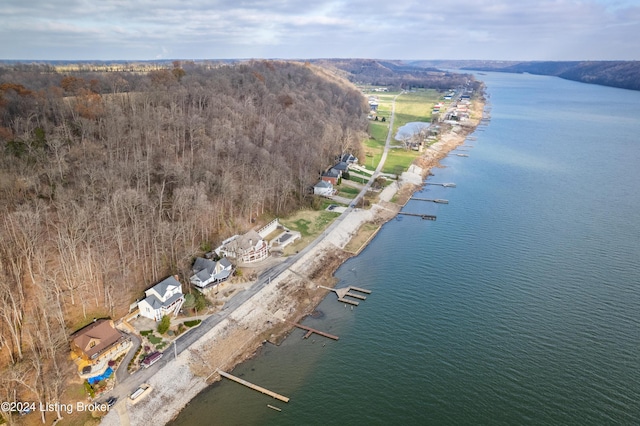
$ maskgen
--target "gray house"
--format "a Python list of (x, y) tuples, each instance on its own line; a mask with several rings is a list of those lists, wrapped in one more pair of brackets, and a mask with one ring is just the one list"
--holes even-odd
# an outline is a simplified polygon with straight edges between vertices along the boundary
[(190, 282), (195, 286), (202, 289), (215, 286), (229, 279), (233, 272), (233, 267), (231, 263), (227, 258), (223, 258), (218, 261), (213, 261), (209, 259), (201, 258), (197, 258), (194, 263), (191, 271), (195, 274), (190, 277)]

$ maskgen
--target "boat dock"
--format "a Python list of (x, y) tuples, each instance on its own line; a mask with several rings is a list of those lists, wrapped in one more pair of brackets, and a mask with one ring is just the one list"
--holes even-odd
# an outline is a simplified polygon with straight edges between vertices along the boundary
[(366, 294), (371, 294), (371, 290), (369, 290), (362, 288), (351, 286), (344, 288), (337, 289), (321, 286), (317, 286), (332, 291), (336, 293), (338, 297), (338, 301), (355, 306), (359, 306), (359, 302), (345, 298), (346, 297), (350, 297), (361, 300), (365, 300), (366, 296), (351, 292), (353, 291)]
[(302, 325), (298, 323), (291, 323), (296, 327), (307, 331), (303, 338), (307, 339), (309, 337), (314, 333), (319, 335), (325, 337), (335, 340), (339, 340), (339, 337), (319, 330), (314, 329), (310, 327)]
[(284, 402), (288, 402), (289, 398), (267, 389), (257, 385), (251, 383), (247, 381), (220, 370), (217, 372), (222, 376), (236, 382), (267, 395)]
[(448, 204), (449, 202), (448, 200), (444, 199), (432, 199), (422, 198), (412, 197), (411, 200), (424, 201), (432, 202), (442, 204)]
[(402, 214), (402, 215), (419, 217), (424, 220), (430, 220), (435, 221), (437, 217), (434, 215), (423, 214), (419, 213), (400, 212), (397, 214)]
[(446, 187), (456, 187), (456, 184), (454, 183), (437, 183), (425, 182), (424, 185), (430, 185)]

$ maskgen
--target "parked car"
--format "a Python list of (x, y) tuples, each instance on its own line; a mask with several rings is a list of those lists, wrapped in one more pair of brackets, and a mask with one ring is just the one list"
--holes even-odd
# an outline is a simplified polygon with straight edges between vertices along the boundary
[(154, 364), (162, 358), (163, 354), (160, 352), (154, 352), (146, 357), (142, 362), (142, 367), (147, 368)]
[(113, 407), (117, 401), (117, 397), (113, 397), (113, 396), (109, 398), (108, 399), (106, 402), (109, 408)]

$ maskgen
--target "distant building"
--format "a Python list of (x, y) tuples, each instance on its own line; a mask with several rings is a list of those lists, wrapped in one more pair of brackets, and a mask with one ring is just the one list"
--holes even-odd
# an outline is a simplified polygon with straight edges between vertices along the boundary
[(331, 183), (327, 181), (321, 180), (314, 187), (314, 195), (326, 196), (330, 196), (334, 195), (335, 191), (333, 187), (332, 183)]
[(341, 177), (347, 173), (349, 166), (349, 164), (343, 161), (340, 161), (331, 168), (335, 170), (336, 170), (340, 173), (340, 177)]
[(337, 185), (339, 177), (342, 176), (340, 172), (332, 168), (330, 168), (330, 169), (322, 173), (321, 178), (322, 181), (330, 182), (333, 186)]
[(353, 155), (349, 153), (345, 153), (340, 157), (340, 161), (349, 164), (357, 164), (358, 162), (358, 158)]

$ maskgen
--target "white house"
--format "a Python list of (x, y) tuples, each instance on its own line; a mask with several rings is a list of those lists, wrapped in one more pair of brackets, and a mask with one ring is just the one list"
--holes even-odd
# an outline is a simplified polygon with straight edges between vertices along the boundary
[(139, 302), (138, 305), (140, 311), (140, 315), (152, 319), (159, 322), (164, 315), (177, 314), (184, 302), (184, 297), (181, 284), (175, 277), (171, 276), (145, 291), (146, 298)]
[(190, 282), (195, 286), (202, 289), (215, 286), (216, 285), (227, 280), (231, 275), (233, 271), (233, 267), (231, 263), (227, 258), (223, 258), (216, 262), (205, 258), (197, 258), (194, 263), (192, 270), (194, 274), (190, 277)]
[(332, 183), (327, 181), (321, 180), (314, 187), (314, 195), (326, 196), (330, 196), (334, 195), (334, 189)]

